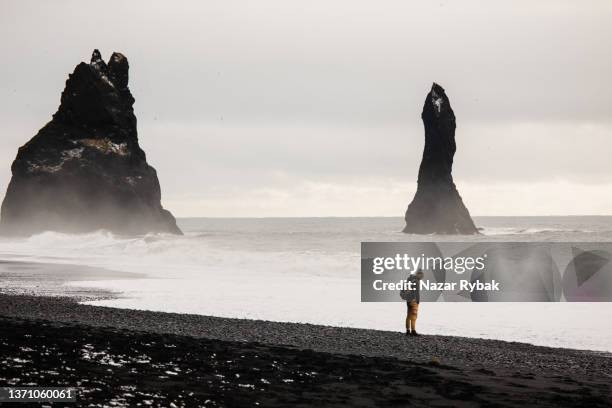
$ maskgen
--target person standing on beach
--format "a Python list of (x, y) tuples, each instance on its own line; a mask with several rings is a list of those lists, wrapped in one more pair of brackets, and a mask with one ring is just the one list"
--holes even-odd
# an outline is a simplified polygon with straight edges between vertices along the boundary
[(416, 329), (416, 322), (418, 314), (418, 310), (420, 301), (420, 282), (424, 275), (423, 271), (419, 270), (414, 275), (410, 275), (407, 280), (411, 286), (412, 289), (408, 289), (400, 291), (400, 296), (407, 302), (407, 314), (405, 322), (406, 331), (406, 335), (418, 336)]

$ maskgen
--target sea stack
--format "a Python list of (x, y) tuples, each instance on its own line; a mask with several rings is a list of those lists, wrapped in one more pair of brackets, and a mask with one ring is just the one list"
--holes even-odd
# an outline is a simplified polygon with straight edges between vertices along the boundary
[(0, 233), (14, 235), (30, 235), (41, 231), (84, 232), (102, 229), (122, 234), (142, 234), (152, 232), (182, 234), (171, 213), (162, 207), (159, 181), (155, 169), (147, 163), (145, 154), (138, 142), (136, 119), (133, 109), (134, 99), (128, 87), (128, 60), (121, 53), (113, 53), (108, 63), (104, 62), (98, 50), (94, 50), (90, 63), (80, 63), (68, 78), (61, 99), (61, 104), (51, 120), (31, 139), (19, 149), (11, 168), (12, 176), (1, 210)]
[(419, 234), (477, 234), (478, 231), (453, 182), (452, 173), (453, 158), (456, 150), (455, 137), (456, 122), (454, 113), (444, 89), (439, 85), (434, 83), (426, 98), (422, 113), (425, 132), (425, 145), (422, 160), (419, 170), (417, 191), (405, 214), (406, 227), (403, 232)]

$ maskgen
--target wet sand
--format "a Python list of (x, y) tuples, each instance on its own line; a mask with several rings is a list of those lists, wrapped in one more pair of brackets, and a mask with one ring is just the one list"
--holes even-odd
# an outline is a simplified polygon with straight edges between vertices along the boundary
[(82, 301), (108, 299), (120, 297), (119, 293), (90, 288), (85, 286), (71, 285), (65, 283), (76, 283), (83, 281), (132, 279), (140, 279), (147, 278), (144, 274), (114, 271), (109, 269), (70, 264), (14, 261), (3, 259), (0, 263), (0, 281), (2, 285), (0, 293), (5, 294), (56, 297), (67, 297)]

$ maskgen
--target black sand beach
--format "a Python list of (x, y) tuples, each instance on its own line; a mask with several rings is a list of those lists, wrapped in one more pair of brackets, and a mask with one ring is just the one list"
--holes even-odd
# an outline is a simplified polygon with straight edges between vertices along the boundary
[(331, 406), (579, 406), (598, 407), (611, 406), (612, 356), (603, 353), (532, 346), (526, 344), (454, 337), (426, 336), (407, 338), (400, 333), (366, 330), (126, 310), (79, 305), (70, 299), (0, 295), (0, 386), (80, 386), (78, 406), (306, 406), (316, 405)]

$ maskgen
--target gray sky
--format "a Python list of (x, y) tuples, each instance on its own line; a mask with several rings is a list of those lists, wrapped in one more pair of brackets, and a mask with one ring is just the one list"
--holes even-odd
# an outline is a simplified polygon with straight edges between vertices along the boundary
[(414, 193), (424, 137), (419, 112), (432, 81), (442, 84), (450, 98), (458, 121), (454, 177), (463, 199), (473, 215), (612, 214), (612, 81), (612, 3), (608, 1), (543, 0), (367, 1), (352, 0), (162, 1), (0, 1), (0, 189), (5, 190), (10, 178), (10, 164), (19, 148), (55, 113), (65, 80), (78, 62), (88, 60), (93, 48), (99, 48), (106, 60), (114, 50), (124, 53), (130, 61), (130, 87), (136, 99), (140, 142), (161, 180), (163, 204), (178, 216), (313, 216), (402, 215)]

